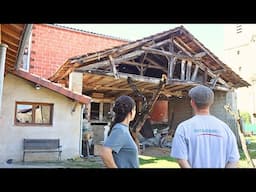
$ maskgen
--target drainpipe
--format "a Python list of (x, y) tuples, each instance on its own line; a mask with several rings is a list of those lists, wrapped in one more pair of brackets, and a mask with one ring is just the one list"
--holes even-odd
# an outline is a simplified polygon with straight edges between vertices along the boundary
[(31, 35), (32, 29), (33, 24), (26, 24), (25, 27), (23, 34), (22, 40), (19, 47), (18, 54), (15, 66), (15, 67), (17, 71), (18, 67), (22, 60), (24, 51), (26, 47), (27, 43), (29, 40)]
[(0, 118), (2, 114), (2, 105), (3, 89), (3, 85), (4, 77), (5, 65), (6, 55), (7, 47), (9, 47), (5, 44), (2, 44), (0, 41)]

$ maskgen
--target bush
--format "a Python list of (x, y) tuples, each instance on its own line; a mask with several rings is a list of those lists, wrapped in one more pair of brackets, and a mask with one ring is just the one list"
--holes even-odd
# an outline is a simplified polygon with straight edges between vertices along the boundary
[(251, 116), (249, 112), (240, 112), (240, 115), (243, 120), (244, 123), (249, 124), (251, 123)]

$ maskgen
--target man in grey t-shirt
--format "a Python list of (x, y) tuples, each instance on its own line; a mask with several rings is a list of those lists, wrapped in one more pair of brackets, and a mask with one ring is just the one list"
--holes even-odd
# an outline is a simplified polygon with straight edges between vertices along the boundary
[(236, 139), (234, 134), (227, 124), (215, 117), (210, 114), (210, 107), (213, 103), (214, 99), (214, 93), (210, 88), (200, 85), (193, 88), (189, 91), (189, 95), (191, 99), (190, 103), (195, 113), (194, 117), (191, 118), (179, 124), (176, 130), (173, 140), (171, 152), (171, 156), (177, 159), (178, 163), (181, 168), (236, 168), (240, 157), (239, 153)]

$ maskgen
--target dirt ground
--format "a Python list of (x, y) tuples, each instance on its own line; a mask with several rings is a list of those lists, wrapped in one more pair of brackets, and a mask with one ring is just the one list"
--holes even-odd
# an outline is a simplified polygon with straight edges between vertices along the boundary
[(140, 154), (146, 156), (161, 157), (166, 157), (170, 155), (170, 148), (165, 147), (167, 148), (153, 147), (146, 147), (144, 151)]
[[(146, 156), (161, 157), (165, 157), (170, 155), (170, 148), (166, 148), (154, 147), (146, 147), (145, 150), (140, 153), (142, 155)], [(99, 151), (100, 145), (95, 145), (94, 152), (96, 156), (99, 155)]]

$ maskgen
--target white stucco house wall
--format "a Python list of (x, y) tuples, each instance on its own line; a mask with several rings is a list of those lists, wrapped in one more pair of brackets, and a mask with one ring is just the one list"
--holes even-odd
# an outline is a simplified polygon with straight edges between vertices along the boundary
[[(3, 97), (1, 122), (0, 131), (0, 135), (2, 135), (2, 139), (0, 141), (0, 162), (5, 162), (9, 159), (12, 159), (16, 161), (21, 161), (23, 156), (23, 142), (24, 138), (43, 139), (60, 139), (60, 143), (62, 146), (62, 152), (61, 159), (63, 160), (77, 157), (81, 155), (82, 135), (82, 111), (83, 105), (89, 103), (90, 98), (54, 84), (51, 82), (24, 71), (18, 71), (15, 75), (10, 73), (5, 76), (4, 80)], [(45, 124), (41, 122), (37, 123), (26, 123), (30, 120), (24, 120), (22, 124), (16, 119), (17, 115), (17, 103), (20, 104), (24, 103), (28, 106), (35, 104), (44, 104), (52, 106), (52, 116), (50, 121)], [(56, 160), (59, 154), (55, 153), (28, 153), (26, 156), (26, 160)]]

